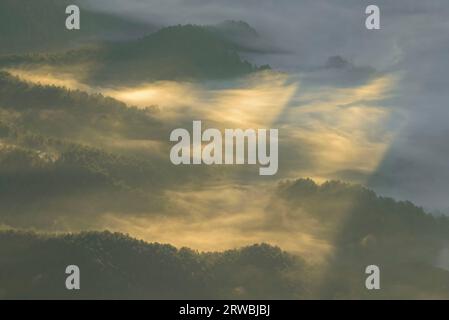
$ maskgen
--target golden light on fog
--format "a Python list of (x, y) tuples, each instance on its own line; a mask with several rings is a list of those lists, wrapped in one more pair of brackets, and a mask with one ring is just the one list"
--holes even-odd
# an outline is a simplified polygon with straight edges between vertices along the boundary
[[(284, 74), (268, 72), (237, 81), (217, 83), (211, 86), (205, 83), (172, 82), (168, 81), (149, 83), (134, 87), (112, 88), (89, 88), (141, 108), (156, 105), (162, 110), (156, 116), (170, 126), (177, 127), (182, 123), (199, 119), (222, 128), (268, 128), (275, 126), (281, 130), (282, 143), (289, 149), (279, 155), (280, 159), (289, 159), (287, 168), (283, 168), (290, 178), (310, 177), (319, 182), (334, 178), (337, 172), (349, 169), (363, 172), (367, 176), (376, 170), (391, 142), (394, 132), (377, 131), (389, 118), (391, 112), (381, 104), (383, 100), (389, 96), (397, 80), (390, 76), (381, 76), (363, 85), (349, 88), (327, 87), (304, 87)], [(171, 212), (164, 212), (163, 217), (143, 214), (138, 217), (111, 213), (102, 217), (99, 227), (128, 233), (141, 239), (173, 244), (180, 247), (185, 246), (204, 251), (229, 249), (260, 242), (271, 243), (291, 252), (299, 253), (313, 260), (324, 259), (333, 253), (333, 238), (325, 238), (319, 221), (304, 218), (284, 225), (282, 229), (273, 228), (272, 214), (266, 209), (271, 200), (269, 196), (274, 185), (270, 182), (266, 187), (251, 183), (244, 187), (237, 184), (230, 178), (223, 186), (203, 189), (192, 186), (190, 190), (167, 190), (167, 198), (172, 199)], [(73, 79), (65, 80), (50, 73), (34, 73), (13, 69), (13, 73), (28, 81), (64, 86), (73, 89), (84, 89), (84, 84)], [(140, 141), (117, 141), (116, 146), (151, 148), (152, 152), (162, 152), (165, 141), (153, 142), (148, 146)], [(293, 151), (306, 154), (314, 161), (307, 164), (299, 164)], [(334, 236), (343, 228), (348, 216), (343, 216), (334, 226)], [(281, 222), (284, 209), (278, 208), (274, 214)], [(348, 202), (346, 212), (350, 212), (352, 204)]]
[(211, 88), (199, 83), (175, 82), (166, 81), (151, 83), (132, 88), (104, 89), (104, 93), (123, 101), (131, 105), (135, 105), (143, 108), (152, 105), (158, 106), (163, 112), (161, 116), (172, 121), (187, 117), (184, 110), (188, 110), (188, 115), (193, 119), (209, 120), (220, 124), (224, 127), (234, 128), (263, 128), (272, 123), (285, 108), (299, 87), (298, 83), (287, 84), (288, 76), (281, 74), (267, 72), (263, 75), (251, 76), (229, 88), (227, 83), (221, 84), (217, 82), (217, 88)]
[(354, 88), (323, 88), (319, 91), (311, 93), (307, 92), (300, 96), (300, 101), (308, 101), (288, 109), (288, 125), (286, 125), (287, 135), (293, 138), (289, 141), (300, 141), (297, 147), (308, 146), (307, 150), (315, 160), (313, 167), (307, 169), (303, 168), (297, 168), (297, 175), (311, 177), (318, 181), (323, 181), (334, 178), (333, 173), (349, 169), (363, 172), (368, 174), (376, 170), (385, 153), (390, 145), (394, 132), (385, 131), (382, 129), (389, 118), (391, 112), (382, 105), (382, 101), (387, 98), (394, 85), (394, 79), (390, 77), (381, 77), (372, 81), (365, 85)]
[(172, 212), (163, 217), (124, 217), (118, 214), (109, 214), (104, 217), (104, 226), (111, 230), (124, 231), (147, 241), (155, 241), (172, 244), (178, 247), (187, 247), (201, 251), (220, 251), (227, 250), (256, 243), (268, 243), (279, 246), (292, 253), (297, 253), (313, 261), (320, 261), (333, 252), (333, 245), (325, 239), (321, 239), (315, 234), (317, 227), (315, 221), (302, 219), (296, 222), (291, 222), (289, 229), (273, 227), (270, 222), (271, 218), (280, 219), (265, 209), (271, 200), (267, 195), (269, 186), (247, 187), (236, 185), (223, 185), (202, 190), (182, 191), (170, 191), (169, 198), (174, 200), (174, 211), (183, 213), (180, 217)]
[[(80, 90), (85, 91), (91, 93), (96, 91), (95, 89), (86, 84), (84, 84), (76, 77), (71, 73), (68, 72), (66, 73), (55, 68), (41, 66), (43, 67), (36, 67), (32, 69), (20, 68), (7, 68), (4, 70), (12, 75), (17, 77), (22, 80), (33, 83), (43, 85), (48, 85), (60, 87), (64, 87), (73, 90)], [(83, 67), (81, 67), (77, 70), (83, 70)]]

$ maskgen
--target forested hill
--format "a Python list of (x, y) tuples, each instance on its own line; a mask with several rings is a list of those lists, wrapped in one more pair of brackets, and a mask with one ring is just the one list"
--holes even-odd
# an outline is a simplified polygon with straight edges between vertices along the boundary
[[(221, 253), (199, 253), (185, 248), (179, 250), (169, 245), (151, 244), (136, 240), (122, 234), (105, 232), (101, 233), (84, 233), (76, 235), (46, 236), (20, 232), (0, 232), (0, 299), (25, 298), (55, 298), (78, 299), (87, 298), (104, 299), (109, 298), (168, 299), (210, 299), (239, 298), (243, 299), (272, 298), (293, 298), (299, 293), (300, 280), (290, 283), (286, 277), (288, 272), (303, 266), (302, 261), (289, 255), (278, 248), (262, 244), (228, 251)], [(70, 291), (65, 288), (66, 266), (76, 264), (81, 270), (81, 291)]]
[(213, 31), (208, 27), (188, 25), (165, 28), (137, 40), (104, 43), (96, 46), (55, 54), (27, 55), (18, 55), (6, 56), (0, 59), (0, 66), (6, 67), (15, 66), (13, 67), (35, 65), (61, 67), (75, 72), (82, 67), (88, 66), (86, 82), (99, 85), (133, 83), (139, 83), (144, 81), (165, 80), (218, 79), (237, 77), (268, 68), (269, 66), (256, 67), (240, 57), (238, 51), (238, 46), (228, 40), (221, 34)]
[(114, 99), (95, 94), (91, 95), (80, 91), (72, 91), (59, 87), (35, 85), (21, 81), (5, 73), (0, 73), (0, 215), (2, 222), (15, 226), (22, 225), (51, 226), (55, 215), (81, 218), (110, 210), (123, 212), (149, 210), (156, 207), (154, 198), (156, 191), (171, 175), (166, 165), (162, 169), (157, 156), (150, 151), (145, 156), (138, 156), (128, 148), (124, 151), (119, 147), (112, 148), (116, 143), (126, 145), (132, 140), (139, 147), (139, 142), (165, 138), (166, 134), (158, 121), (154, 119), (151, 109), (143, 110), (129, 107)]
[[(280, 230), (287, 230), (295, 226), (300, 229), (303, 225), (317, 225), (313, 234), (316, 239), (327, 239), (334, 247), (330, 265), (324, 279), (320, 294), (322, 298), (364, 297), (371, 298), (415, 298), (429, 296), (437, 298), (448, 297), (449, 279), (449, 261), (444, 253), (448, 249), (449, 237), (449, 219), (445, 216), (433, 216), (408, 201), (397, 201), (391, 198), (379, 196), (373, 191), (361, 186), (335, 181), (326, 182), (320, 185), (309, 179), (299, 179), (280, 183), (276, 193), (281, 204), (273, 207), (272, 211), (283, 212), (289, 217), (278, 223)], [(363, 286), (365, 274), (361, 273), (370, 263), (381, 267), (383, 277), (381, 290), (375, 295), (370, 294)]]

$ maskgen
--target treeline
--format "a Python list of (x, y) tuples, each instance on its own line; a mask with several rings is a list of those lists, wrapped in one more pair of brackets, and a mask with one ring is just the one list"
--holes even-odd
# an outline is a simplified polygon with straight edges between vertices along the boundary
[[(361, 186), (335, 181), (327, 182), (319, 185), (309, 179), (301, 179), (280, 183), (277, 192), (278, 200), (285, 205), (288, 218), (284, 224), (297, 224), (313, 222), (320, 227), (312, 232), (316, 238), (328, 240), (335, 248), (328, 262), (328, 269), (324, 274), (320, 295), (327, 298), (339, 298), (351, 296), (371, 298), (376, 297), (380, 298), (391, 297), (401, 298), (410, 297), (447, 297), (447, 289), (449, 285), (449, 261), (445, 260), (444, 255), (449, 239), (449, 219), (445, 216), (434, 216), (407, 201), (397, 201), (391, 198), (378, 196), (375, 192)], [(377, 265), (382, 269), (383, 281), (383, 289), (374, 296), (364, 289), (364, 274), (359, 272), (371, 264)]]
[(103, 147), (101, 141), (157, 138), (165, 134), (153, 116), (154, 109), (142, 110), (128, 106), (116, 100), (98, 94), (90, 95), (84, 92), (68, 90), (60, 87), (36, 85), (21, 81), (5, 72), (0, 72), (0, 112), (2, 116), (0, 123), (0, 214), (2, 222), (15, 226), (28, 226), (35, 225), (50, 229), (55, 216), (80, 219), (89, 215), (94, 219), (96, 215), (109, 211), (128, 213), (157, 210), (161, 204), (160, 198), (161, 187), (164, 183), (164, 172), (150, 159), (131, 154), (122, 154), (110, 151)]
[[(103, 299), (107, 298), (172, 299), (190, 299), (233, 298), (242, 299), (273, 298), (295, 298), (301, 294), (301, 279), (296, 279), (294, 283), (287, 276), (290, 271), (303, 268), (302, 261), (272, 246), (261, 244), (219, 253), (201, 253), (185, 248), (177, 249), (169, 245), (151, 244), (136, 240), (122, 234), (106, 232), (98, 233), (84, 233), (73, 235), (49, 236), (30, 233), (6, 231), (0, 233), (0, 299), (23, 298), (72, 298), (77, 299), (88, 298)], [(65, 287), (65, 267), (74, 263), (81, 268), (81, 291), (68, 291)]]
[(260, 70), (269, 69), (269, 66), (258, 67), (241, 58), (238, 52), (240, 45), (235, 44), (214, 28), (194, 25), (180, 25), (163, 28), (140, 39), (120, 42), (108, 42), (61, 53), (20, 55), (5, 56), (0, 59), (0, 66), (19, 66), (28, 67), (34, 65), (58, 67), (75, 74), (82, 68), (86, 70), (87, 76), (82, 80), (90, 84), (101, 85), (121, 85), (160, 80), (186, 80), (219, 79), (238, 77)]
[(0, 122), (0, 217), (2, 222), (16, 226), (41, 226), (46, 229), (51, 227), (51, 222), (54, 216), (79, 219), (89, 216), (93, 219), (99, 214), (110, 211), (123, 213), (148, 212), (159, 210), (162, 204), (159, 198), (163, 191), (164, 179), (163, 171), (155, 166), (151, 161), (130, 155), (125, 156), (104, 151), (100, 149), (24, 131)]
[(161, 197), (168, 185), (180, 184), (195, 173), (180, 174), (180, 168), (175, 168), (161, 155), (161, 151), (147, 147), (148, 143), (164, 145), (171, 129), (155, 118), (156, 107), (145, 109), (130, 107), (117, 100), (97, 94), (90, 94), (80, 91), (51, 86), (31, 84), (20, 80), (5, 72), (0, 72), (0, 215), (3, 222), (15, 226), (51, 226), (55, 216), (65, 217), (71, 221), (89, 216), (93, 219), (106, 212), (132, 213), (161, 211), (167, 201)]
[(154, 105), (144, 109), (129, 106), (115, 99), (98, 94), (89, 94), (82, 91), (53, 86), (34, 84), (22, 81), (6, 72), (0, 72), (0, 111), (4, 111), (5, 116), (3, 121), (7, 121), (7, 112), (11, 115), (9, 119), (17, 126), (39, 133), (60, 138), (65, 138), (79, 140), (94, 139), (98, 137), (116, 137), (138, 139), (154, 139), (165, 137), (161, 123), (154, 118), (154, 112), (158, 110)]
[[(436, 237), (449, 237), (449, 218), (445, 216), (434, 216), (425, 212), (423, 208), (419, 207), (408, 201), (397, 201), (392, 198), (379, 196), (373, 191), (362, 186), (338, 181), (328, 181), (320, 185), (309, 179), (299, 179), (280, 183), (277, 193), (280, 198), (285, 200), (293, 207), (309, 212), (313, 212), (313, 216), (327, 223), (347, 217), (345, 224), (349, 230), (357, 230), (360, 234), (354, 234), (350, 237), (356, 238), (369, 231), (378, 235), (392, 235), (401, 232), (408, 232), (417, 236), (422, 236), (431, 234)], [(352, 240), (347, 234), (347, 241)]]

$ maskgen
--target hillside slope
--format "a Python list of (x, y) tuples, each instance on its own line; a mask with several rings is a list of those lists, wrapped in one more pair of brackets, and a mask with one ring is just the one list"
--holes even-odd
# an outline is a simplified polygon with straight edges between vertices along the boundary
[[(291, 256), (277, 248), (266, 245), (256, 245), (220, 253), (199, 253), (185, 248), (179, 250), (169, 245), (151, 244), (136, 240), (121, 234), (105, 232), (101, 233), (87, 233), (52, 237), (20, 232), (0, 232), (0, 299), (27, 298), (105, 299), (110, 298), (167, 299), (262, 298), (293, 298), (300, 287), (300, 280), (295, 284), (287, 280), (286, 274), (295, 268), (300, 268), (304, 265), (301, 260)], [(82, 276), (81, 281), (82, 291), (69, 291), (65, 289), (65, 267), (74, 263), (80, 267)]]
[(75, 78), (78, 71), (86, 69), (85, 83), (97, 85), (106, 85), (131, 84), (159, 80), (181, 80), (222, 79), (242, 76), (260, 70), (269, 68), (269, 66), (257, 67), (244, 60), (239, 56), (238, 47), (218, 33), (207, 27), (191, 25), (184, 25), (165, 28), (137, 40), (105, 43), (98, 45), (56, 54), (26, 55), (18, 55), (6, 56), (0, 59), (0, 66), (7, 67), (25, 67), (48, 66), (63, 69), (73, 73)]

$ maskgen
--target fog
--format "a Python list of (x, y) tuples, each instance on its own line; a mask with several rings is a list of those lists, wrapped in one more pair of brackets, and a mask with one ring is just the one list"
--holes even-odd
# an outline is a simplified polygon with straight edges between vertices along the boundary
[[(400, 82), (395, 84), (395, 96), (383, 105), (391, 113), (400, 114), (394, 123), (387, 124), (401, 130), (393, 141), (377, 174), (368, 185), (380, 192), (396, 196), (402, 199), (410, 199), (430, 209), (446, 210), (449, 206), (443, 190), (447, 189), (449, 178), (449, 163), (443, 160), (449, 156), (445, 143), (449, 137), (446, 120), (449, 112), (446, 105), (449, 97), (446, 89), (449, 85), (447, 55), (449, 43), (449, 25), (447, 21), (449, 7), (445, 1), (433, 0), (424, 2), (415, 0), (400, 3), (380, 0), (375, 3), (381, 8), (381, 31), (367, 31), (364, 26), (364, 10), (370, 1), (301, 0), (276, 2), (271, 0), (245, 1), (194, 0), (184, 1), (173, 0), (155, 1), (134, 0), (125, 2), (115, 1), (88, 0), (89, 5), (99, 10), (106, 11), (144, 21), (165, 25), (192, 23), (203, 24), (215, 24), (225, 20), (244, 20), (257, 30), (261, 37), (278, 49), (278, 53), (262, 54), (248, 56), (256, 62), (269, 63), (276, 69), (294, 73), (320, 69), (330, 56), (339, 55), (358, 66), (368, 66), (379, 72), (392, 72), (401, 76)], [(345, 78), (353, 79), (355, 70), (334, 76), (334, 84), (345, 82)]]
[[(226, 250), (259, 243), (273, 244), (292, 254), (314, 272), (290, 269), (285, 279), (307, 279), (321, 298), (372, 297), (364, 286), (364, 268), (371, 263), (381, 266), (387, 284), (381, 292), (387, 296), (438, 297), (447, 295), (449, 218), (429, 216), (427, 212), (449, 214), (449, 171), (448, 84), (449, 7), (445, 1), (409, 1), (403, 4), (380, 0), (381, 30), (365, 30), (364, 11), (368, 1), (350, 0), (145, 0), (81, 0), (84, 6), (160, 27), (182, 24), (216, 25), (226, 20), (242, 20), (250, 24), (227, 24), (247, 30), (233, 45), (220, 28), (170, 28), (138, 41), (93, 44), (92, 49), (8, 57), (0, 74), (0, 230), (35, 231), (52, 235), (87, 231), (114, 230), (150, 242), (158, 242), (205, 252)], [(191, 131), (194, 120), (201, 120), (202, 129), (279, 129), (279, 170), (275, 176), (259, 176), (259, 165), (221, 165), (175, 166), (170, 160), (170, 132), (180, 127)], [(123, 236), (104, 234), (74, 236), (104, 253), (100, 239), (112, 240)], [(118, 259), (130, 264), (123, 269), (112, 267), (122, 273), (136, 274), (131, 267), (140, 263), (133, 258), (125, 259), (119, 254)], [(243, 274), (258, 275), (257, 269), (236, 268), (237, 290)], [(258, 268), (271, 263), (247, 256)], [(138, 250), (140, 256), (154, 259), (133, 245), (126, 250)], [(59, 248), (60, 252), (43, 250), (56, 257), (67, 250)], [(199, 42), (192, 52), (188, 39)]]
[[(341, 215), (329, 225), (322, 225), (316, 217), (300, 212), (292, 219), (292, 208), (277, 200), (276, 189), (279, 181), (290, 178), (309, 177), (320, 183), (334, 179), (366, 184), (378, 168), (398, 130), (388, 125), (398, 117), (383, 105), (394, 93), (399, 77), (392, 74), (378, 74), (350, 86), (333, 85), (330, 80), (317, 84), (317, 79), (328, 77), (328, 72), (321, 70), (314, 74), (307, 73), (294, 75), (272, 71), (267, 71), (236, 80), (201, 82), (178, 82), (168, 81), (145, 83), (135, 87), (118, 87), (112, 88), (90, 87), (89, 92), (99, 92), (143, 109), (153, 105), (159, 110), (153, 115), (170, 130), (180, 127), (191, 128), (192, 120), (201, 119), (206, 127), (223, 128), (280, 128), (279, 173), (273, 177), (260, 177), (255, 167), (202, 167), (198, 169), (185, 168), (178, 173), (176, 184), (169, 184), (160, 199), (164, 205), (158, 209), (132, 213), (126, 212), (98, 212), (88, 218), (81, 214), (85, 208), (75, 206), (81, 212), (75, 216), (68, 214), (54, 219), (49, 229), (53, 231), (70, 231), (107, 229), (124, 232), (148, 241), (168, 242), (180, 247), (185, 246), (199, 250), (223, 250), (260, 242), (275, 244), (291, 252), (298, 253), (312, 261), (322, 261), (331, 255), (334, 249), (334, 238), (338, 235), (353, 204), (349, 200), (345, 205)], [(149, 159), (159, 158), (164, 164), (159, 169), (164, 172), (169, 165), (169, 136), (151, 141), (131, 140), (115, 137), (106, 143), (122, 152), (148, 154)], [(24, 80), (46, 84), (63, 85), (71, 89), (84, 89), (86, 85), (72, 76), (70, 82), (60, 82), (61, 75), (47, 68), (30, 71), (14, 69), (8, 71)], [(196, 173), (198, 178), (187, 183), (181, 175)]]

